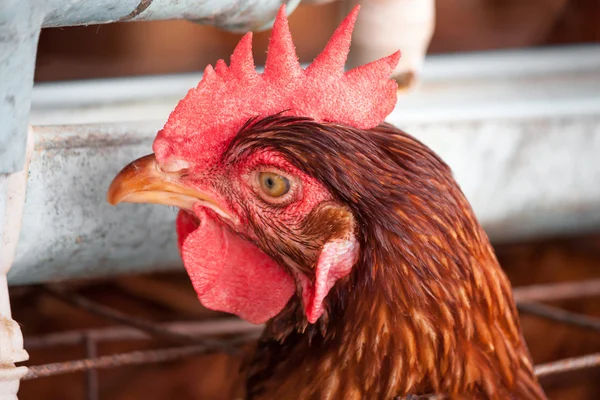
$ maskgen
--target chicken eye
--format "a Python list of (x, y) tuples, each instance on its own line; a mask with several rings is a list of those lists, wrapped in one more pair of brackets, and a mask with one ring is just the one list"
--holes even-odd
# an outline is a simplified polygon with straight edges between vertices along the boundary
[(280, 175), (270, 172), (260, 172), (258, 176), (261, 190), (267, 195), (271, 197), (276, 198), (280, 197), (288, 193), (290, 189), (290, 181), (286, 178)]

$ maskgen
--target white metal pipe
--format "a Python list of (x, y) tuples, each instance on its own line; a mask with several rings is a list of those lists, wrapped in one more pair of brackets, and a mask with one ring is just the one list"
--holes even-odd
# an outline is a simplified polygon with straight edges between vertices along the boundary
[(28, 360), (28, 355), (23, 346), (23, 339), (19, 324), (12, 317), (8, 289), (7, 275), (13, 263), (19, 239), (25, 201), (29, 163), (33, 150), (33, 138), (29, 133), (27, 143), (24, 168), (18, 173), (0, 175), (0, 399), (12, 400), (16, 397), (21, 377), (27, 372), (27, 368), (22, 366), (18, 367), (15, 364)]
[(44, 10), (45, 17), (42, 27), (52, 27), (110, 23), (112, 22), (184, 19), (208, 25), (214, 25), (227, 30), (242, 32), (266, 29), (271, 26), (276, 13), (281, 4), (286, 4), (287, 11), (291, 13), (301, 0), (203, 0), (106, 0), (84, 1), (60, 0), (49, 0), (32, 5)]
[[(458, 70), (446, 67), (460, 64), (459, 56), (430, 58), (425, 64), (423, 85), (417, 91), (401, 97), (389, 120), (425, 142), (435, 150), (449, 163), (481, 222), (495, 241), (586, 231), (600, 228), (600, 164), (597, 160), (600, 147), (600, 46), (464, 55), (466, 65)], [(128, 162), (151, 151), (152, 140), (179, 98), (201, 78), (199, 74), (45, 85), (35, 88), (31, 120), (36, 150), (31, 161), (22, 231), (9, 281), (13, 284), (181, 267), (175, 244), (174, 210), (160, 206), (129, 204), (112, 207), (105, 202), (106, 189), (115, 173)], [(505, 71), (493, 65), (508, 65), (519, 64), (522, 71)], [(540, 73), (531, 65), (538, 65), (541, 58), (549, 67)], [(557, 59), (580, 59), (569, 67)]]

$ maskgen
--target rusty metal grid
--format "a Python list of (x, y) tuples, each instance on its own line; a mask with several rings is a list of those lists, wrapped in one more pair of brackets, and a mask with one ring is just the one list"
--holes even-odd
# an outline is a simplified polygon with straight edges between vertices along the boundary
[[(251, 325), (235, 318), (189, 322), (156, 323), (133, 316), (95, 302), (83, 296), (56, 286), (44, 286), (46, 293), (70, 305), (119, 324), (112, 327), (64, 332), (25, 337), (25, 349), (38, 349), (61, 345), (84, 346), (86, 358), (77, 360), (29, 366), (23, 381), (77, 372), (86, 372), (86, 400), (98, 400), (98, 370), (123, 366), (166, 362), (193, 356), (218, 352), (230, 354), (237, 354), (243, 345), (258, 339), (264, 326)], [(513, 292), (520, 313), (533, 315), (560, 323), (600, 332), (600, 318), (575, 313), (541, 303), (550, 301), (600, 296), (600, 279), (573, 282), (516, 287)], [(543, 377), (600, 366), (600, 352), (536, 365), (535, 370), (538, 377)], [(124, 340), (139, 341), (155, 338), (171, 343), (169, 347), (99, 356), (96, 345), (101, 342)], [(404, 399), (440, 399), (444, 397), (430, 396), (409, 396)]]

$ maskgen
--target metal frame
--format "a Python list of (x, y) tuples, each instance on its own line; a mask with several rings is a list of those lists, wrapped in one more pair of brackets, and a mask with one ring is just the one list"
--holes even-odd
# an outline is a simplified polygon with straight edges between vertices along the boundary
[[(37, 43), (41, 28), (118, 22), (175, 19), (185, 19), (235, 32), (259, 31), (269, 28), (280, 5), (286, 3), (288, 15), (293, 12), (301, 0), (97, 0), (93, 1), (51, 0), (5, 0), (0, 3), (0, 276), (0, 322), (3, 327), (0, 331), (0, 397), (7, 399), (16, 398), (18, 379), (24, 372), (24, 368), (14, 368), (15, 363), (26, 360), (27, 354), (22, 347), (22, 339), (18, 325), (11, 317), (6, 276), (17, 253), (22, 222), (26, 188), (32, 186), (32, 178), (28, 177), (30, 148), (26, 147), (29, 139), (30, 146), (40, 146), (37, 135), (28, 129)], [(388, 47), (405, 49), (405, 56), (394, 72), (399, 79), (406, 72), (413, 78), (417, 77), (433, 27), (433, 0), (412, 1), (386, 0), (364, 4), (363, 17), (356, 25), (357, 31), (365, 30), (373, 40), (372, 30), (383, 27), (385, 32), (409, 31), (409, 35), (382, 35), (383, 39), (355, 45), (352, 62), (364, 63), (388, 54)], [(388, 18), (383, 22), (378, 16), (391, 13), (410, 19), (399, 24)], [(73, 149), (66, 146), (58, 157), (72, 153)], [(74, 140), (84, 147), (95, 144)], [(34, 232), (39, 232), (40, 227), (34, 225)], [(352, 0), (343, 0), (349, 6)], [(59, 223), (58, 229), (66, 227)], [(59, 168), (54, 171), (60, 176)], [(68, 181), (73, 176), (65, 176)], [(32, 166), (33, 176), (36, 167)]]
[[(577, 47), (433, 57), (425, 63), (422, 86), (413, 93), (401, 96), (389, 120), (425, 142), (448, 162), (483, 226), (495, 242), (597, 229), (600, 225), (600, 166), (597, 160), (600, 147), (600, 46)], [(150, 152), (153, 138), (178, 100), (202, 78), (200, 74), (39, 85), (35, 88), (30, 122), (35, 151), (32, 157), (22, 218), (23, 226), (9, 278), (11, 284), (39, 283), (58, 279), (93, 277), (182, 267), (175, 244), (174, 211), (163, 206), (123, 204), (113, 208), (105, 202), (105, 192), (113, 176), (131, 160)]]
[[(140, 21), (183, 18), (237, 32), (266, 29), (271, 26), (274, 17), (281, 4), (282, 0), (210, 0), (201, 2), (193, 0), (106, 0), (84, 1), (58, 0), (5, 0), (0, 3), (0, 261), (0, 372), (0, 397), (7, 400), (16, 399), (20, 377), (27, 371), (22, 367), (16, 368), (15, 363), (28, 359), (27, 353), (23, 350), (21, 333), (17, 323), (11, 317), (6, 276), (12, 265), (20, 232), (29, 164), (28, 140), (31, 136), (28, 126), (37, 44), (41, 28), (129, 21)], [(291, 13), (301, 0), (286, 0), (287, 12)]]
[[(74, 2), (69, 0), (10, 0), (0, 3), (0, 191), (0, 355), (0, 397), (15, 400), (20, 378), (28, 370), (14, 365), (27, 359), (20, 330), (10, 313), (6, 275), (11, 267), (10, 283), (21, 283), (166, 268), (179, 265), (170, 224), (174, 213), (154, 207), (107, 208), (103, 200), (107, 181), (119, 167), (134, 157), (148, 152), (152, 138), (177, 100), (201, 78), (197, 75), (45, 85), (32, 89), (37, 40), (42, 27), (180, 18), (184, 18), (234, 31), (260, 30), (269, 27), (281, 0), (213, 0), (201, 2), (190, 0), (107, 0)], [(600, 165), (596, 160), (600, 147), (600, 46), (577, 47), (437, 57), (427, 61), (420, 90), (401, 98), (389, 120), (416, 135), (448, 161), (487, 231), (495, 241), (596, 229), (600, 224)], [(595, 329), (599, 322), (537, 304), (522, 303), (519, 309)], [(89, 358), (96, 359), (94, 340), (85, 338)], [(152, 355), (156, 360), (181, 354), (180, 349)], [(425, 23), (419, 38), (428, 41), (429, 27)], [(288, 12), (292, 12), (301, 0), (288, 0)], [(590, 356), (574, 365), (597, 362), (597, 356)], [(416, 49), (415, 68), (419, 69), (422, 49)], [(90, 372), (90, 387), (97, 387), (97, 378)], [(371, 56), (367, 51), (357, 58), (362, 60)], [(140, 241), (140, 231), (150, 233)], [(123, 225), (124, 213), (131, 224)], [(556, 366), (549, 366), (542, 371), (554, 371)], [(148, 230), (149, 226), (164, 228)]]
[[(186, 19), (236, 32), (263, 30), (270, 27), (282, 0), (211, 0), (199, 2), (192, 0), (104, 0), (87, 1), (53, 0), (40, 1), (34, 0), (8, 0), (0, 3), (0, 78), (0, 144), (0, 175), (16, 172), (23, 167), (24, 161), (28, 117), (38, 39), (41, 28), (132, 21), (143, 21), (173, 19)], [(292, 13), (301, 0), (286, 0), (288, 14)]]

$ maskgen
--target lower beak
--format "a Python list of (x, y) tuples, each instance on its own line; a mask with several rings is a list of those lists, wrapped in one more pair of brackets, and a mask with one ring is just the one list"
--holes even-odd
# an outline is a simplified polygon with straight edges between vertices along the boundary
[(183, 175), (187, 173), (187, 170), (172, 172), (165, 172), (160, 169), (153, 153), (138, 159), (123, 168), (113, 180), (108, 190), (107, 200), (110, 204), (116, 205), (122, 202), (139, 203), (149, 203), (173, 206), (192, 211), (195, 204), (199, 203), (210, 208), (223, 217), (231, 218), (223, 209), (213, 197), (206, 193), (190, 187), (182, 182)]

